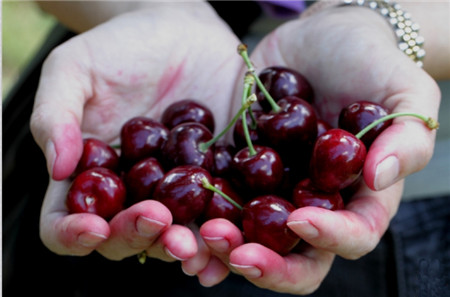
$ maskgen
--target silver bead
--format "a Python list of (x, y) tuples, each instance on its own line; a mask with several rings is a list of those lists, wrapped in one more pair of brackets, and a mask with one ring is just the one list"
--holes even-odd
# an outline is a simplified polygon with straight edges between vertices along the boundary
[(424, 40), (423, 36), (418, 36), (416, 39), (416, 44), (419, 45), (423, 45), (424, 41)]
[(418, 59), (422, 59), (424, 58), (426, 53), (424, 49), (419, 49), (421, 50), (417, 51), (416, 56)]

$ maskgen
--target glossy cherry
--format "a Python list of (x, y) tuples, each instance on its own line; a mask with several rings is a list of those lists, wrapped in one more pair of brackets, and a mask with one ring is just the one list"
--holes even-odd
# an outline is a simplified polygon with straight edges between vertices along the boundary
[(97, 167), (85, 171), (76, 176), (71, 185), (68, 191), (66, 203), (69, 213), (92, 213), (107, 219), (111, 218), (116, 214), (123, 209), (126, 197), (126, 189), (121, 179), (112, 171), (106, 168)]
[[(389, 114), (388, 110), (381, 105), (373, 102), (363, 101), (359, 101), (349, 105), (342, 110), (339, 116), (338, 127), (350, 132), (355, 135), (371, 123)], [(391, 125), (393, 120), (385, 121), (377, 125), (365, 134), (361, 139), (368, 149), (371, 144), (380, 133), (389, 126)]]
[(145, 117), (136, 117), (129, 120), (122, 126), (121, 133), (121, 156), (128, 162), (133, 163), (148, 157), (158, 157), (160, 154), (162, 146), (168, 138), (169, 133), (169, 129), (159, 122), (153, 119)]
[[(251, 142), (256, 145), (263, 145), (262, 140), (260, 140), (257, 123), (257, 120), (262, 113), (262, 110), (253, 110), (252, 112), (256, 122), (254, 124), (249, 112), (246, 113), (246, 121)], [(242, 120), (236, 121), (233, 131), (233, 138), (234, 144), (236, 148), (241, 149), (247, 146)]]
[(236, 153), (236, 149), (234, 145), (223, 143), (225, 142), (221, 142), (214, 145), (213, 151), (214, 157), (214, 164), (213, 169), (211, 173), (215, 176), (222, 177), (229, 177), (231, 170), (231, 164), (233, 157)]
[(286, 255), (299, 243), (300, 239), (287, 225), (287, 217), (296, 209), (291, 203), (281, 197), (273, 195), (263, 195), (252, 200), (245, 204), (242, 213), (242, 224), (244, 236), (247, 242), (254, 242), (259, 243), (267, 247), (283, 256)]
[(331, 129), (326, 132), (316, 140), (311, 158), (309, 171), (310, 177), (314, 185), (320, 190), (328, 192), (336, 192), (348, 186), (356, 180), (361, 174), (366, 155), (366, 149), (363, 143), (351, 133), (341, 129)]
[(331, 210), (339, 210), (344, 208), (344, 203), (342, 198), (339, 192), (335, 192), (331, 193), (325, 192), (318, 189), (312, 184), (311, 180), (307, 178), (297, 183), (293, 191), (292, 198), (293, 204), (298, 208), (302, 207), (311, 206), (319, 207)]
[(167, 140), (162, 147), (162, 155), (164, 166), (168, 168), (183, 165), (197, 165), (211, 171), (213, 170), (214, 162), (214, 156), (213, 152), (214, 146), (209, 147), (204, 151), (200, 148), (200, 144), (205, 143), (214, 137), (208, 128), (202, 124), (194, 122), (189, 122), (187, 123), (183, 123), (171, 129)]
[(274, 193), (278, 188), (282, 182), (284, 169), (282, 160), (278, 153), (272, 148), (266, 146), (254, 145), (255, 154), (254, 155), (248, 147), (244, 148), (237, 152), (232, 161), (233, 177), (234, 182), (241, 188), (254, 193)]
[(317, 136), (317, 117), (312, 105), (304, 100), (294, 96), (287, 96), (278, 101), (281, 110), (277, 112), (272, 111), (260, 115), (258, 119), (258, 127), (259, 135), (264, 138), (268, 145), (277, 149), (282, 149), (291, 148), (295, 150), (299, 150), (303, 147), (312, 145)]
[(212, 177), (208, 171), (201, 167), (193, 165), (182, 165), (174, 168), (167, 172), (164, 176), (158, 183), (154, 191), (153, 198), (164, 204), (172, 213), (174, 223), (181, 224), (186, 224), (191, 222), (201, 215), (207, 205), (213, 196), (213, 192), (203, 187), (202, 179), (206, 178), (212, 184)]
[[(288, 67), (276, 66), (263, 69), (259, 74), (259, 78), (268, 92), (273, 98), (276, 101), (287, 96), (295, 96), (303, 99), (309, 102), (313, 102), (314, 93), (309, 81), (300, 73)], [(272, 107), (268, 103), (263, 93), (258, 86), (256, 89), (256, 95), (261, 106), (265, 111), (269, 111)]]
[(317, 137), (321, 136), (323, 134), (327, 131), (333, 128), (329, 123), (321, 119), (317, 119)]
[(189, 122), (196, 122), (200, 123), (204, 125), (213, 133), (215, 128), (215, 122), (213, 114), (211, 110), (207, 107), (198, 101), (191, 99), (186, 99), (177, 101), (168, 106), (164, 111), (161, 117), (161, 123), (165, 125), (167, 128), (171, 129), (179, 124)]
[(83, 140), (83, 150), (82, 155), (75, 170), (74, 175), (75, 176), (88, 169), (98, 167), (102, 167), (110, 169), (113, 171), (117, 170), (119, 166), (119, 156), (113, 148), (105, 142), (95, 138), (87, 138)]
[[(218, 193), (214, 193), (212, 198), (207, 205), (204, 211), (202, 216), (202, 220), (205, 221), (216, 218), (224, 218), (232, 222), (237, 226), (241, 225), (242, 216), (241, 215), (242, 211)], [(243, 205), (243, 200), (228, 180), (220, 177), (212, 177), (212, 186), (213, 186), (224, 193), (235, 202), (240, 205)]]
[(158, 160), (154, 157), (150, 157), (139, 161), (133, 165), (129, 171), (125, 173), (124, 178), (124, 182), (126, 186), (127, 190), (127, 197), (128, 203), (133, 204), (147, 199), (151, 199), (155, 188), (157, 183), (161, 180), (164, 175), (164, 171), (162, 166)]

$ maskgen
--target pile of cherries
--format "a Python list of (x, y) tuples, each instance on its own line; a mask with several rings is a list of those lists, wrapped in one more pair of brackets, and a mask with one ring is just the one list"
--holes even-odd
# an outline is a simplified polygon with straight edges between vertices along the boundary
[[(199, 101), (188, 99), (181, 100), (168, 106), (159, 119), (136, 117), (126, 122), (121, 129), (121, 140), (119, 151), (98, 139), (85, 139), (83, 152), (67, 195), (67, 206), (70, 213), (88, 212), (97, 214), (108, 220), (123, 209), (146, 199), (154, 199), (164, 204), (172, 213), (175, 224), (199, 223), (215, 218), (226, 218), (241, 229), (246, 241), (259, 243), (283, 255), (287, 254), (299, 243), (300, 238), (287, 227), (286, 222), (290, 213), (300, 207), (313, 206), (334, 210), (344, 209), (343, 191), (357, 181), (362, 171), (367, 149), (375, 138), (391, 123), (392, 119), (382, 120), (362, 135), (355, 136), (371, 123), (388, 115), (387, 110), (378, 104), (367, 102), (356, 102), (342, 110), (339, 119), (339, 128), (333, 128), (317, 115), (314, 106), (314, 93), (310, 84), (304, 76), (292, 69), (277, 66), (266, 68), (256, 76), (245, 50), (241, 48), (240, 52), (250, 69), (245, 78), (241, 109), (225, 129), (214, 138), (215, 122), (212, 112)], [(233, 143), (225, 143), (223, 135), (228, 132), (232, 133)]]

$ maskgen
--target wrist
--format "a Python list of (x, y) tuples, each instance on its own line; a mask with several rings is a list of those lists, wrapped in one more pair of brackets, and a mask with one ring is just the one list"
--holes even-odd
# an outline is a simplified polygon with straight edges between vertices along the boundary
[[(346, 7), (361, 8), (374, 12), (380, 17), (384, 19), (384, 23), (390, 27), (391, 34), (395, 39), (400, 50), (420, 67), (423, 67), (423, 59), (425, 56), (425, 50), (423, 49), (424, 39), (419, 33), (419, 25), (413, 21), (412, 21), (410, 13), (406, 12), (400, 5), (386, 0), (372, 0), (368, 1), (364, 0), (330, 0), (325, 1), (319, 1), (312, 5), (300, 18), (307, 18), (326, 10), (339, 9), (342, 11), (342, 8)], [(358, 14), (362, 14), (362, 10), (357, 10)], [(380, 27), (387, 27), (380, 24)], [(367, 23), (367, 19), (362, 22)]]

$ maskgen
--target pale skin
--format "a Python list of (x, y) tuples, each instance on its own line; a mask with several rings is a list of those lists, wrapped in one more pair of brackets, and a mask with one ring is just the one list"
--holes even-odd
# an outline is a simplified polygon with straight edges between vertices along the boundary
[[(257, 244), (245, 244), (240, 231), (225, 219), (211, 220), (200, 227), (173, 225), (170, 212), (157, 201), (148, 200), (121, 212), (108, 223), (97, 216), (84, 214), (68, 215), (64, 203), (64, 195), (69, 183), (66, 179), (74, 169), (81, 152), (82, 136), (98, 136), (111, 143), (118, 143), (120, 126), (127, 119), (136, 115), (159, 116), (163, 108), (175, 100), (189, 97), (201, 99), (212, 108), (220, 131), (238, 107), (245, 68), (235, 49), (239, 42), (206, 4), (187, 5), (178, 11), (178, 5), (170, 7), (155, 5), (147, 10), (125, 14), (81, 35), (58, 48), (47, 60), (44, 67), (31, 124), (33, 135), (45, 154), (52, 178), (42, 207), (41, 224), (41, 237), (48, 248), (58, 254), (86, 255), (96, 250), (108, 259), (119, 260), (146, 250), (149, 256), (168, 261), (181, 260), (184, 273), (197, 276), (203, 285), (210, 286), (221, 282), (230, 270), (241, 274), (254, 284), (274, 291), (304, 294), (314, 291), (326, 276), (336, 255), (355, 260), (373, 250), (386, 230), (400, 203), (404, 177), (423, 168), (431, 157), (434, 145), (435, 131), (431, 131), (415, 118), (399, 118), (376, 140), (368, 154), (364, 170), (364, 179), (345, 210), (335, 212), (309, 207), (296, 210), (289, 218), (289, 227), (310, 245), (304, 252), (283, 257)], [(382, 103), (392, 111), (415, 111), (436, 118), (441, 94), (435, 82), (427, 72), (419, 68), (398, 50), (390, 28), (381, 17), (370, 11), (359, 8), (332, 8), (307, 18), (286, 23), (263, 39), (250, 57), (258, 69), (273, 65), (285, 65), (296, 69), (308, 77), (316, 92), (316, 102), (319, 113), (334, 125), (341, 107), (355, 100), (368, 99)], [(450, 76), (449, 65), (434, 69), (440, 50), (431, 57), (428, 72), (441, 78)], [(428, 51), (437, 48), (431, 36)], [(429, 29), (425, 20), (421, 25), (425, 34)], [(192, 18), (191, 8), (195, 11), (196, 17)], [(179, 20), (183, 26), (175, 26)]]

